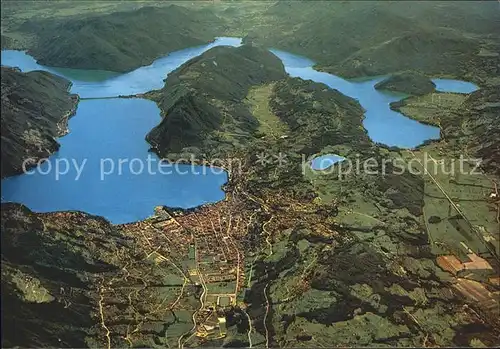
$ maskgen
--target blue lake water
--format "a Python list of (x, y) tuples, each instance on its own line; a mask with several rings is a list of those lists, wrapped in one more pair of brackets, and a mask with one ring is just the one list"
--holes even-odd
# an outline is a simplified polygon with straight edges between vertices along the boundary
[[(61, 145), (60, 151), (52, 155), (45, 163), (33, 170), (34, 174), (25, 174), (7, 178), (1, 181), (2, 201), (22, 203), (37, 212), (47, 212), (69, 210), (79, 210), (102, 216), (117, 224), (145, 219), (152, 214), (154, 206), (159, 205), (188, 208), (224, 199), (225, 195), (221, 187), (228, 180), (227, 173), (201, 166), (160, 166), (156, 155), (147, 152), (150, 146), (145, 140), (146, 134), (161, 121), (160, 112), (154, 102), (141, 99), (120, 99), (89, 100), (80, 101), (76, 114), (69, 121), (70, 133), (58, 140)], [(143, 93), (163, 86), (167, 74), (188, 60), (217, 45), (239, 46), (242, 40), (231, 38), (219, 38), (212, 44), (175, 52), (154, 62), (149, 66), (139, 68), (129, 73), (119, 74), (110, 72), (52, 68), (39, 65), (32, 57), (21, 51), (2, 51), (2, 64), (19, 67), (23, 71), (44, 70), (66, 77), (73, 82), (71, 91), (83, 97), (107, 97)], [(56, 177), (57, 173), (65, 172), (68, 163), (69, 171)]]
[(457, 80), (449, 79), (433, 79), (433, 81), (436, 86), (436, 90), (442, 92), (464, 93), (465, 94), (471, 93), (477, 90), (479, 88), (474, 84), (469, 82)]
[(318, 156), (314, 158), (311, 162), (311, 168), (314, 170), (320, 171), (325, 170), (329, 168), (337, 163), (344, 161), (345, 159), (344, 157), (334, 154), (327, 154), (319, 156)]
[[(65, 210), (80, 210), (103, 216), (115, 224), (140, 220), (150, 216), (155, 205), (163, 205), (188, 208), (223, 199), (225, 194), (220, 187), (227, 181), (227, 173), (198, 166), (159, 166), (159, 159), (153, 154), (148, 152), (149, 146), (144, 138), (147, 133), (160, 122), (160, 112), (153, 102), (140, 99), (81, 100), (76, 114), (69, 122), (70, 134), (59, 139), (61, 146), (60, 151), (50, 157), (47, 162), (34, 169), (32, 174), (25, 174), (4, 179), (1, 184), (2, 201), (19, 202), (38, 212), (47, 212)], [(315, 63), (307, 58), (276, 50), (272, 50), (283, 62), (288, 73), (292, 76), (324, 83), (346, 95), (358, 100), (365, 110), (364, 126), (373, 141), (403, 148), (412, 148), (430, 139), (439, 139), (439, 128), (419, 123), (389, 109), (389, 103), (402, 99), (407, 95), (374, 90), (374, 85), (385, 77), (362, 79), (349, 81), (327, 73), (315, 71), (312, 67)], [(1, 54), (2, 65), (19, 67), (22, 71), (45, 70), (65, 77), (72, 81), (71, 91), (83, 97), (112, 97), (142, 93), (162, 87), (167, 74), (188, 60), (215, 46), (222, 45), (239, 46), (242, 40), (235, 38), (219, 38), (211, 44), (179, 51), (154, 61), (151, 65), (123, 74), (113, 72), (52, 68), (39, 65), (32, 57), (21, 51), (4, 50)], [(470, 83), (445, 79), (434, 79), (439, 91), (469, 93), (478, 88)], [(313, 160), (312, 168), (325, 169), (344, 158), (328, 154)]]
[(154, 102), (142, 99), (81, 100), (76, 114), (69, 122), (70, 133), (59, 139), (61, 146), (60, 151), (51, 156), (47, 162), (32, 170), (33, 174), (25, 174), (4, 179), (1, 185), (2, 197), (7, 201), (19, 202), (38, 212), (46, 212), (66, 210), (79, 210), (107, 217), (112, 223), (122, 223), (140, 220), (151, 215), (156, 205), (163, 205), (187, 208), (224, 199), (224, 193), (220, 188), (227, 180), (227, 173), (220, 171), (216, 172), (206, 167), (185, 165), (161, 165), (156, 155), (148, 153), (149, 145), (145, 140), (145, 135), (160, 122), (160, 111)]

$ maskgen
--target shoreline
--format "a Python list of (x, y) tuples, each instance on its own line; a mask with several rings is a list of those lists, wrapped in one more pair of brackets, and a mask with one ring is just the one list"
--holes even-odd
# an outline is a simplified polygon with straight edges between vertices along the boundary
[[(61, 119), (57, 123), (58, 133), (56, 137), (60, 138), (70, 133), (69, 126), (69, 119), (73, 117), (76, 113), (78, 106), (79, 103), (81, 99), (78, 94), (70, 94), (70, 98), (74, 101), (73, 107), (65, 113)], [(68, 88), (68, 92), (69, 90), (71, 88)]]
[[(35, 163), (26, 164), (26, 170), (32, 169), (38, 166), (38, 164), (42, 159), (50, 157), (60, 149), (60, 145), (57, 139), (63, 137), (69, 133), (69, 119), (75, 115), (77, 110), (80, 99), (79, 95), (70, 93), (70, 91), (72, 84), (70, 80), (69, 82), (66, 91), (68, 98), (71, 102), (70, 108), (64, 112), (60, 118), (55, 123), (55, 135), (51, 137), (52, 136), (47, 135), (46, 141), (51, 143), (51, 146), (44, 148), (46, 154), (41, 154), (42, 150), (36, 154), (32, 155), (24, 153), (25, 157), (22, 157), (23, 162), (29, 159), (38, 159)], [(13, 168), (11, 172), (1, 177), (1, 180), (11, 177), (22, 175), (24, 172), (22, 168)], [(17, 67), (8, 68), (12, 69), (17, 72), (25, 74)]]

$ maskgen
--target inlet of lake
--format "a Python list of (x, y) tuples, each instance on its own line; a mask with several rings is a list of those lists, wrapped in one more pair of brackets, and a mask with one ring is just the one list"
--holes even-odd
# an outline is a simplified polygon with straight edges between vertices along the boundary
[[(130, 99), (111, 98), (80, 101), (76, 114), (69, 121), (69, 134), (59, 139), (61, 149), (40, 166), (28, 173), (3, 179), (1, 183), (2, 202), (16, 202), (24, 204), (36, 212), (78, 210), (102, 216), (116, 224), (142, 220), (151, 215), (154, 207), (158, 205), (187, 208), (222, 200), (225, 195), (221, 187), (228, 180), (226, 172), (210, 170), (204, 167), (184, 165), (172, 167), (162, 165), (156, 155), (148, 152), (149, 146), (145, 139), (146, 134), (160, 122), (160, 111), (154, 102), (138, 98)], [(282, 60), (289, 75), (322, 83), (358, 100), (365, 110), (364, 124), (372, 141), (402, 148), (413, 148), (430, 139), (439, 139), (440, 133), (438, 128), (414, 121), (389, 108), (389, 103), (405, 98), (404, 94), (375, 90), (373, 86), (385, 77), (380, 77), (349, 81), (328, 73), (320, 72), (313, 69), (314, 62), (307, 58), (276, 50), (270, 50)], [(71, 92), (79, 94), (83, 98), (115, 97), (142, 93), (163, 87), (165, 76), (180, 65), (213, 47), (221, 45), (238, 46), (242, 40), (235, 38), (219, 38), (214, 42), (207, 45), (178, 51), (156, 60), (152, 64), (124, 74), (119, 74), (105, 71), (52, 68), (39, 65), (31, 56), (22, 51), (4, 50), (1, 55), (2, 65), (17, 67), (22, 71), (45, 70), (72, 80)], [(469, 93), (478, 88), (473, 84), (456, 80), (434, 79), (438, 91)], [(56, 178), (56, 164), (67, 173)], [(62, 168), (69, 161), (68, 169)]]

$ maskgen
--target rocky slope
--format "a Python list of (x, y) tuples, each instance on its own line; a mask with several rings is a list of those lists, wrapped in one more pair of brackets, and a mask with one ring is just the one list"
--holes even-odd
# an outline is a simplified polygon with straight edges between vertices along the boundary
[[(337, 346), (422, 346), (467, 345), (477, 339), (490, 346), (498, 343), (498, 329), (463, 306), (463, 296), (450, 291), (453, 279), (437, 266), (425, 220), (426, 179), (422, 175), (406, 172), (402, 174), (390, 162), (383, 168), (385, 160), (403, 160), (398, 150), (380, 148), (370, 142), (361, 126), (362, 112), (356, 102), (322, 85), (295, 79), (276, 83), (270, 102), (273, 112), (289, 125), (290, 138), (256, 143), (254, 153), (287, 153), (287, 163), (282, 167), (272, 164), (263, 165), (256, 159), (250, 166), (253, 172), (249, 176), (249, 192), (263, 199), (268, 206), (265, 214), (265, 233), (269, 234), (272, 246), (265, 245), (250, 256), (255, 256), (251, 289), (246, 292), (245, 298), (256, 332), (267, 339), (269, 346), (286, 347)], [(304, 169), (304, 160), (299, 154), (311, 155), (317, 153), (337, 153), (353, 161), (351, 170), (346, 163), (324, 174)], [(355, 160), (360, 158), (361, 162), (369, 158), (378, 165), (376, 173), (355, 170)], [(236, 338), (248, 344), (240, 333)]]
[(282, 49), (306, 56), (315, 60), (320, 69), (346, 77), (354, 77), (392, 73), (410, 69), (419, 69), (426, 74), (448, 74), (458, 77), (472, 71), (482, 71), (481, 66), (470, 67), (470, 60), (476, 60), (481, 47), (492, 41), (500, 42), (497, 34), (500, 24), (497, 4), (485, 2), (480, 3), (438, 2), (431, 3), (421, 2), (353, 2), (301, 1), (295, 2), (279, 1), (262, 14), (260, 19), (249, 32), (243, 41), (258, 43), (264, 46)]
[(183, 153), (193, 153), (207, 158), (221, 156), (239, 146), (244, 146), (257, 130), (258, 122), (244, 101), (251, 87), (285, 78), (284, 67), (280, 60), (267, 50), (244, 45), (238, 48), (228, 47), (216, 47), (189, 61), (168, 75), (164, 88), (148, 95), (158, 103), (164, 117), (163, 121), (147, 135), (147, 140), (159, 154), (177, 157)]
[(43, 20), (33, 19), (21, 25), (20, 30), (37, 35), (36, 44), (27, 51), (37, 59), (40, 64), (51, 66), (84, 69), (96, 69), (123, 72), (129, 71), (141, 66), (148, 65), (155, 59), (174, 51), (207, 43), (221, 32), (221, 20), (209, 11), (190, 10), (179, 6), (174, 5), (160, 8), (152, 7), (144, 7), (134, 11), (120, 12), (89, 17), (54, 20)]
[(404, 73), (395, 74), (387, 78), (380, 82), (375, 85), (375, 89), (379, 89), (392, 91), (405, 93), (411, 95), (422, 95), (430, 93), (435, 90), (435, 84), (428, 78), (424, 75), (414, 72), (402, 72)]
[(21, 173), (23, 161), (29, 158), (33, 159), (35, 163), (30, 163), (28, 168), (36, 164), (39, 159), (47, 157), (54, 152), (60, 147), (55, 138), (64, 135), (67, 131), (67, 120), (75, 112), (78, 96), (69, 94), (68, 90), (70, 85), (69, 81), (46, 72), (36, 71), (27, 73), (23, 73), (14, 68), (2, 67), (1, 94), (1, 173), (1, 177)]

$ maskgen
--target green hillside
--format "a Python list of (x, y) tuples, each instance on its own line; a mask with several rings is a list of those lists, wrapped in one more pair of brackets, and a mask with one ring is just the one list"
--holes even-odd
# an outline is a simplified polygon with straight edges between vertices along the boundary
[[(498, 245), (500, 226), (499, 184), (500, 180), (500, 31), (498, 2), (416, 1), (212, 1), (179, 3), (142, 1), (118, 3), (102, 1), (1, 4), (10, 14), (2, 26), (2, 47), (25, 48), (44, 65), (126, 72), (176, 50), (205, 43), (220, 35), (244, 36), (244, 45), (215, 47), (190, 60), (168, 74), (161, 89), (127, 97), (153, 99), (162, 113), (158, 124), (145, 136), (151, 151), (163, 159), (209, 164), (228, 171), (223, 200), (188, 209), (157, 206), (148, 219), (116, 226), (101, 217), (74, 211), (37, 213), (18, 203), (1, 203), (2, 315), (2, 347), (178, 348), (211, 347), (278, 348), (409, 347), (498, 347), (500, 343), (500, 298)], [(1, 117), (2, 177), (19, 174), (23, 159), (48, 157), (60, 147), (55, 139), (67, 132), (67, 120), (75, 111), (78, 96), (68, 93), (69, 81), (45, 72), (22, 73), (17, 69), (2, 67)], [(365, 111), (359, 102), (324, 84), (288, 76), (280, 59), (267, 48), (283, 49), (316, 60), (318, 69), (351, 78), (372, 75), (389, 75), (374, 87), (411, 95), (389, 107), (419, 122), (439, 127), (441, 137), (409, 150), (373, 143), (364, 127)], [(477, 83), (480, 89), (468, 94), (439, 92), (431, 77), (459, 78)], [(345, 159), (323, 170), (312, 169), (311, 162), (319, 156), (335, 154)], [(459, 264), (462, 270), (447, 272)]]

